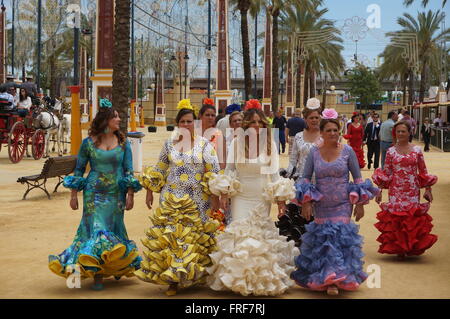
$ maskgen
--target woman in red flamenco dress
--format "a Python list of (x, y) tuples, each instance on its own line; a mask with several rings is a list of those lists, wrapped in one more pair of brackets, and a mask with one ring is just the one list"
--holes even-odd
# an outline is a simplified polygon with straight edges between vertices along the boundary
[(364, 168), (365, 166), (363, 147), (364, 128), (360, 121), (360, 114), (353, 114), (351, 124), (348, 125), (347, 134), (343, 137), (348, 140), (349, 140), (349, 144), (352, 148), (356, 154), (360, 168)]
[[(388, 254), (397, 254), (402, 260), (406, 256), (421, 255), (437, 241), (437, 236), (430, 233), (433, 226), (431, 222), (433, 218), (427, 213), (432, 199), (431, 186), (437, 182), (437, 176), (428, 174), (425, 163), (423, 154), (420, 147), (409, 143), (410, 127), (409, 123), (401, 121), (394, 126), (394, 131), (397, 143), (387, 151), (384, 169), (377, 168), (372, 177), (373, 181), (381, 188), (388, 189), (389, 203), (381, 203), (381, 191), (376, 200), (382, 210), (377, 215), (378, 222), (374, 225), (382, 234), (376, 239), (381, 243), (378, 252)], [(424, 198), (429, 202), (420, 204), (420, 188), (425, 188)]]

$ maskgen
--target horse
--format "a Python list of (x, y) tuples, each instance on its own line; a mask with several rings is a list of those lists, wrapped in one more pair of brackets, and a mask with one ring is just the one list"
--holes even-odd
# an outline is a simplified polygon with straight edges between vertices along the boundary
[(33, 125), (35, 129), (41, 129), (45, 131), (45, 147), (44, 158), (49, 157), (49, 139), (51, 135), (54, 136), (56, 135), (56, 141), (58, 148), (58, 155), (61, 156), (63, 155), (61, 149), (60, 141), (61, 123), (57, 116), (49, 111), (42, 110), (33, 121)]
[(71, 136), (71, 115), (69, 114), (63, 114), (63, 118), (61, 122), (60, 133), (60, 138), (64, 148), (63, 153), (66, 154), (67, 152), (67, 146), (70, 142)]

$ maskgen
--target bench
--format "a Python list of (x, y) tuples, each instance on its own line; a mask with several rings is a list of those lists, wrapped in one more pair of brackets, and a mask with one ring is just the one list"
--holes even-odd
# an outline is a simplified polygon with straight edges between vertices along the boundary
[(57, 188), (62, 184), (64, 176), (71, 174), (75, 169), (77, 160), (77, 156), (65, 156), (61, 157), (52, 157), (47, 159), (44, 165), (40, 174), (36, 175), (26, 176), (18, 178), (17, 182), (19, 182), (23, 184), (27, 183), (27, 189), (22, 199), (25, 200), (27, 195), (32, 189), (39, 188), (44, 191), (47, 195), (49, 200), (51, 198), (46, 188), (46, 183), (47, 179), (58, 177), (58, 182), (53, 192), (57, 192)]

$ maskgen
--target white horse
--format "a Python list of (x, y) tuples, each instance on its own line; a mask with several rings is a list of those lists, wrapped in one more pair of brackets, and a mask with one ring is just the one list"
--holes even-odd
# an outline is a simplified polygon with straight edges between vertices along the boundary
[(63, 118), (61, 122), (60, 131), (60, 135), (61, 141), (63, 145), (63, 153), (66, 154), (67, 152), (67, 146), (70, 142), (71, 136), (71, 115), (69, 114), (63, 114)]
[(37, 129), (43, 129), (45, 132), (45, 149), (44, 158), (49, 157), (49, 140), (50, 136), (56, 137), (56, 141), (58, 148), (58, 156), (62, 156), (60, 141), (60, 134), (61, 128), (60, 130), (61, 125), (60, 121), (56, 115), (50, 112), (46, 111), (42, 111), (33, 121), (33, 126)]

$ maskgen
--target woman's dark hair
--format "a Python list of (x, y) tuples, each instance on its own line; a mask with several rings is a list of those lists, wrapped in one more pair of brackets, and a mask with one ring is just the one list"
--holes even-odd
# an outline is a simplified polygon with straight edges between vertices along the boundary
[[(95, 146), (100, 145), (103, 137), (104, 137), (106, 129), (108, 128), (108, 124), (110, 120), (116, 117), (116, 111), (111, 107), (100, 107), (93, 121), (89, 130), (89, 136), (96, 136)], [(118, 130), (113, 133), (117, 136), (120, 145), (124, 146), (125, 139), (125, 135), (119, 130)]]
[(341, 127), (340, 123), (338, 119), (322, 119), (320, 123), (320, 131), (323, 131), (325, 126), (329, 123), (331, 123), (335, 124), (338, 128), (339, 131), (341, 128)]
[(360, 114), (354, 114), (353, 116), (352, 114), (351, 121), (353, 123), (355, 118), (358, 117), (359, 119)]
[[(19, 92), (19, 100), (22, 101), (26, 100), (28, 97), (28, 93), (25, 88), (21, 88)], [(25, 93), (23, 97), (22, 93), (22, 89)]]
[(185, 109), (180, 109), (175, 119), (177, 126), (182, 117), (188, 114), (192, 114), (195, 121), (196, 117), (195, 114), (193, 110), (184, 108)]
[(208, 104), (203, 104), (203, 105), (199, 112), (199, 118), (202, 117), (205, 112), (209, 109), (214, 110), (212, 111), (216, 112), (216, 110), (215, 106)]

